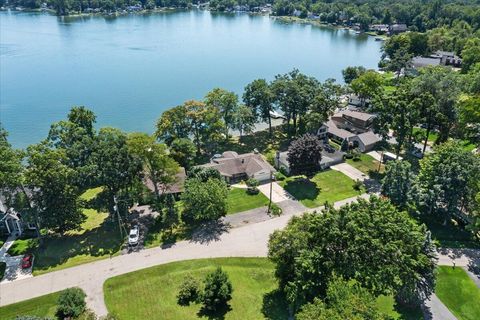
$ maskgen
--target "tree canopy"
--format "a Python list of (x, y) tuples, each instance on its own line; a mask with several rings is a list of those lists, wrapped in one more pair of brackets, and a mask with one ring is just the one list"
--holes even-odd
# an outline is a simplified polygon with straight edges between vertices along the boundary
[(404, 301), (417, 297), (428, 297), (434, 289), (434, 276), (435, 260), (434, 249), (424, 226), (420, 226), (405, 212), (399, 211), (389, 201), (372, 196), (369, 201), (361, 199), (356, 203), (343, 206), (339, 209), (327, 208), (322, 214), (314, 213), (306, 213), (301, 217), (293, 217), (285, 229), (276, 231), (270, 236), (268, 257), (276, 264), (275, 274), (290, 304), (295, 309), (317, 297), (325, 298), (328, 284), (336, 274), (347, 280), (355, 280), (360, 285), (368, 290), (375, 296), (394, 293)]

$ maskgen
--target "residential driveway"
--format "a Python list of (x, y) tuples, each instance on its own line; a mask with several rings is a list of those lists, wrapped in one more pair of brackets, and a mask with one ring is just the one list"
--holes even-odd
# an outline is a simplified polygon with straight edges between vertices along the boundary
[[(233, 229), (226, 228), (215, 237), (210, 240), (203, 238), (196, 238), (190, 241), (182, 241), (169, 246), (152, 248), (86, 264), (49, 273), (38, 276), (7, 283), (0, 283), (0, 306), (6, 305), (40, 296), (72, 287), (80, 287), (87, 293), (87, 305), (99, 316), (105, 315), (107, 311), (104, 301), (103, 284), (108, 278), (157, 265), (183, 260), (220, 257), (266, 257), (268, 250), (268, 242), (270, 234), (275, 230), (284, 228), (293, 215), (300, 215), (305, 211), (301, 206), (297, 211), (256, 223), (249, 224)], [(464, 259), (458, 260), (457, 266), (467, 266), (472, 264), (471, 257), (480, 254), (480, 250), (475, 250), (466, 254)], [(440, 263), (451, 259), (440, 252)], [(355, 197), (347, 201), (355, 201)], [(347, 200), (341, 203), (345, 204)]]
[(425, 301), (423, 308), (423, 312), (426, 320), (457, 320), (457, 319), (440, 300), (435, 294), (431, 295), (430, 300)]
[[(294, 197), (292, 196), (286, 191), (276, 182), (272, 182), (272, 202), (277, 203), (279, 203), (286, 200), (294, 200)], [(268, 198), (270, 198), (270, 183), (266, 183), (259, 186), (258, 189)]]
[(6, 268), (4, 276), (0, 283), (6, 283), (32, 277), (32, 268), (24, 269), (21, 268), (21, 261), (23, 257), (22, 255), (12, 257), (9, 256), (2, 259), (6, 264)]
[(347, 163), (341, 163), (330, 167), (332, 169), (341, 172), (355, 181), (358, 180), (362, 182), (369, 177), (357, 169)]
[(367, 153), (369, 155), (375, 159), (376, 160), (380, 162), (382, 162), (382, 158), (381, 153), (380, 153), (377, 151), (371, 151)]

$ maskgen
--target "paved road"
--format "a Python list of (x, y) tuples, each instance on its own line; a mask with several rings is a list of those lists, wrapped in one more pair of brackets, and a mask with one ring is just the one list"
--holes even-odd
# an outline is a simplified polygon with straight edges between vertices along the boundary
[[(107, 313), (103, 298), (103, 284), (106, 279), (118, 275), (165, 263), (190, 259), (221, 257), (251, 257), (256, 256), (263, 257), (267, 255), (267, 245), (269, 236), (275, 229), (283, 229), (293, 215), (298, 215), (305, 211), (303, 206), (295, 206), (289, 202), (287, 207), (291, 208), (282, 216), (232, 229), (228, 232), (215, 234), (209, 233), (208, 237), (195, 236), (195, 241), (182, 241), (168, 248), (154, 248), (128, 254), (45, 274), (31, 278), (17, 281), (10, 283), (0, 284), (0, 306), (6, 305), (76, 286), (81, 287), (87, 294), (87, 304), (97, 315), (103, 315)], [(339, 201), (335, 206), (339, 206), (356, 200), (356, 197)], [(285, 200), (278, 205), (286, 205)], [(362, 195), (363, 198), (369, 195)], [(321, 207), (315, 209), (319, 211)]]
[[(87, 294), (87, 304), (99, 316), (107, 314), (107, 310), (103, 298), (103, 284), (105, 280), (111, 277), (153, 266), (181, 260), (220, 257), (263, 257), (267, 255), (267, 245), (270, 234), (275, 230), (284, 228), (291, 217), (302, 213), (302, 210), (264, 221), (232, 229), (227, 232), (215, 234), (215, 237), (195, 237), (195, 241), (185, 241), (179, 242), (168, 248), (159, 247), (140, 251), (66, 269), (49, 273), (31, 278), (8, 283), (0, 284), (0, 306), (6, 305), (76, 286), (81, 287)], [(457, 251), (456, 266), (467, 266), (472, 263), (468, 256)], [(440, 264), (451, 264), (452, 258), (447, 254), (440, 256)], [(335, 207), (354, 201), (355, 197), (335, 203)]]

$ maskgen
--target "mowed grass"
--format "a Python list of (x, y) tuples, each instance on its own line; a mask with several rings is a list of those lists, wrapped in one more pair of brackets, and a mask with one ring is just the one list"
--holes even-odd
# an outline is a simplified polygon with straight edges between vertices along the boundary
[(201, 304), (192, 304), (188, 306), (178, 306), (176, 295), (185, 276), (189, 274), (202, 282), (206, 274), (212, 271), (218, 266), (228, 273), (233, 289), (232, 299), (229, 303), (231, 310), (226, 313), (224, 319), (262, 319), (266, 318), (275, 319), (288, 319), (287, 307), (285, 301), (277, 291), (277, 283), (274, 277), (274, 265), (265, 258), (223, 258), (219, 259), (206, 259), (177, 262), (150, 268), (108, 279), (104, 285), (105, 301), (109, 312), (117, 314), (121, 320), (138, 319), (180, 319), (185, 320), (199, 318), (198, 314), (201, 308)]
[(57, 302), (60, 292), (50, 294), (46, 295), (36, 298), (5, 306), (0, 307), (0, 319), (5, 320), (11, 320), (15, 319), (19, 315), (25, 315), (41, 317), (50, 317), (54, 318), (57, 307)]
[[(12, 255), (17, 255), (29, 252), (35, 254), (35, 261), (32, 274), (37, 275), (66, 268), (101, 259), (118, 254), (124, 241), (118, 229), (118, 224), (107, 219), (109, 213), (103, 213), (93, 209), (86, 209), (82, 209), (86, 216), (86, 220), (82, 225), (80, 230), (70, 231), (62, 235), (50, 235), (43, 237), (41, 243), (36, 239), (17, 240), (8, 252)], [(102, 191), (102, 188), (94, 188), (86, 191), (81, 197), (84, 200), (90, 200), (96, 197), (96, 195)]]
[(377, 298), (376, 303), (379, 311), (389, 316), (393, 320), (423, 320), (424, 318), (422, 310), (418, 307), (413, 309), (409, 309), (404, 307), (399, 306), (395, 301), (394, 296), (386, 296), (382, 295)]
[(268, 205), (268, 198), (260, 192), (255, 195), (251, 195), (247, 193), (246, 189), (238, 188), (234, 188), (232, 187), (228, 194), (227, 199), (227, 203), (228, 209), (227, 214), (231, 214), (253, 209), (256, 208)]
[(317, 173), (316, 175), (309, 179), (304, 176), (294, 176), (278, 182), (285, 190), (307, 207), (312, 208), (318, 207), (323, 205), (327, 202), (332, 204), (337, 201), (357, 196), (365, 192), (363, 185), (359, 190), (354, 190), (354, 181), (342, 173), (331, 169)]
[(371, 156), (367, 154), (360, 154), (360, 157), (357, 159), (347, 159), (346, 162), (360, 171), (370, 176), (370, 177), (374, 177), (379, 174), (383, 173), (386, 167), (382, 164), (380, 165), (379, 161), (376, 160)]
[(464, 269), (458, 267), (454, 268), (449, 266), (438, 266), (437, 281), (435, 293), (438, 297), (453, 314), (460, 320), (476, 320), (480, 319), (480, 290), (468, 276)]

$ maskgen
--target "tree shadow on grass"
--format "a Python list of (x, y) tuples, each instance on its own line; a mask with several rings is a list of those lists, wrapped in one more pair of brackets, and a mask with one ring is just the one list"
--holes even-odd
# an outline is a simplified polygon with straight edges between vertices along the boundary
[(232, 310), (231, 306), (228, 304), (224, 304), (213, 311), (205, 308), (206, 307), (202, 307), (197, 314), (197, 316), (201, 318), (205, 317), (211, 320), (221, 320), (225, 319), (225, 315)]
[(321, 191), (317, 184), (313, 182), (307, 178), (302, 177), (298, 177), (288, 181), (285, 184), (284, 189), (295, 198), (300, 201), (306, 199), (310, 200), (314, 200), (317, 198)]
[(288, 309), (288, 305), (284, 293), (280, 289), (276, 289), (267, 293), (263, 297), (262, 312), (266, 319), (273, 320), (281, 320), (285, 319), (285, 320), (289, 319)]
[(112, 255), (120, 251), (124, 243), (124, 238), (121, 234), (119, 228), (118, 223), (114, 222), (107, 218), (99, 227), (86, 231), (82, 234), (55, 235), (51, 235), (44, 237), (38, 247), (33, 250), (35, 258), (34, 270), (44, 270), (61, 265), (71, 258), (81, 255), (85, 255), (94, 257), (98, 257), (108, 255)]
[(191, 242), (195, 242), (203, 244), (205, 243), (209, 243), (213, 241), (218, 241), (223, 233), (228, 232), (231, 228), (230, 224), (226, 223), (220, 219), (216, 221), (211, 221), (200, 224), (196, 229), (192, 230), (190, 236)]

